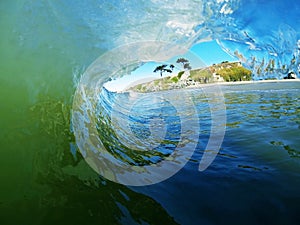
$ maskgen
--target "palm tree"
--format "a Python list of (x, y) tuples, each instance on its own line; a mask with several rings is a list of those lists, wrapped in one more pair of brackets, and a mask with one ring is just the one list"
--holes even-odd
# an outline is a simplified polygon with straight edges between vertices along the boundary
[(189, 63), (186, 63), (186, 65), (185, 63), (183, 67), (185, 68), (183, 69), (190, 70), (192, 69)]
[(188, 70), (192, 69), (191, 68), (190, 64), (188, 60), (184, 58), (178, 58), (176, 62), (177, 63), (182, 64), (183, 69)]
[(162, 64), (164, 65), (157, 66), (153, 72), (155, 72), (155, 73), (159, 71), (162, 78), (162, 74), (165, 72), (172, 73), (172, 71), (174, 67), (175, 66), (171, 65), (170, 66), (171, 69), (166, 68), (167, 66), (166, 64)]
[(170, 67), (173, 72), (173, 69), (176, 67), (172, 64), (171, 63)]

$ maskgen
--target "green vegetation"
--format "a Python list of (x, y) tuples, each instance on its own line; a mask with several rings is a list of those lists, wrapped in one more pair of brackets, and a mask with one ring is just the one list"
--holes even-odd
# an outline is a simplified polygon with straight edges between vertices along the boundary
[(180, 80), (182, 76), (184, 73), (184, 71), (180, 71), (177, 76), (179, 80)]
[[(149, 92), (166, 90), (182, 88), (194, 85), (208, 83), (227, 81), (247, 81), (252, 79), (252, 75), (251, 71), (243, 67), (240, 62), (232, 62), (224, 61), (218, 64), (214, 64), (211, 66), (205, 68), (190, 70), (189, 73), (189, 77), (184, 79), (182, 77), (186, 70), (191, 68), (189, 65), (188, 60), (183, 58), (179, 58), (176, 63), (181, 63), (184, 71), (180, 71), (177, 75), (170, 77), (170, 76), (160, 79), (132, 87), (131, 89), (140, 92)], [(168, 70), (168, 65), (163, 65), (156, 67), (155, 71), (160, 71), (162, 76), (162, 72), (170, 72)], [(172, 65), (169, 68), (173, 68)]]
[(239, 66), (237, 67), (223, 68), (216, 72), (224, 79), (224, 80), (228, 82), (229, 81), (246, 81), (251, 80), (251, 71), (241, 66)]
[(192, 69), (188, 60), (184, 58), (181, 58), (177, 59), (176, 63), (182, 64), (183, 69), (186, 70), (191, 70)]
[(173, 69), (174, 69), (174, 65), (171, 64), (171, 66), (170, 64), (168, 69), (167, 66), (169, 65), (164, 64), (159, 66), (158, 66), (155, 68), (153, 72), (160, 72), (160, 74), (161, 78), (164, 72), (172, 73)]
[(143, 85), (141, 84), (137, 84), (139, 85), (135, 86), (136, 90), (137, 90), (141, 92), (143, 88)]
[(159, 80), (155, 80), (154, 83), (154, 85), (158, 85), (159, 84)]
[(205, 83), (209, 81), (210, 80), (212, 80), (212, 73), (209, 69), (205, 68), (206, 69), (191, 70), (190, 73), (190, 78), (197, 82), (204, 83), (205, 81)]
[(175, 83), (177, 83), (179, 80), (177, 76), (174, 77), (170, 79)]
[(227, 61), (223, 61), (223, 62), (219, 64), (215, 64), (209, 67), (203, 69), (193, 70), (190, 71), (190, 78), (197, 82), (204, 83), (212, 82), (214, 81), (213, 74), (221, 76), (224, 80), (225, 81), (229, 82), (230, 81), (247, 81), (252, 79), (251, 75), (251, 71), (241, 66), (241, 64), (236, 62), (231, 63)]

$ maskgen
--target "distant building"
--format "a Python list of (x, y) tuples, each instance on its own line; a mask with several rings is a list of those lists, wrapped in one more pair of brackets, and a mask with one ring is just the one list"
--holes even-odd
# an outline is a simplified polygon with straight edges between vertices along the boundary
[(284, 79), (296, 79), (297, 77), (295, 73), (293, 72), (289, 72), (288, 75), (283, 78)]
[(218, 74), (214, 73), (213, 74), (213, 82), (224, 82), (224, 80), (222, 76)]

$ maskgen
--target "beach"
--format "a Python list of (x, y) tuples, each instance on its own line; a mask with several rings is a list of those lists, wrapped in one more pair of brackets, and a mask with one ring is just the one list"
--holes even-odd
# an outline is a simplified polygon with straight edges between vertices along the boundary
[(193, 89), (210, 87), (215, 86), (221, 86), (228, 85), (226, 86), (235, 85), (255, 84), (266, 83), (277, 83), (296, 82), (300, 82), (300, 79), (292, 79), (272, 80), (261, 80), (241, 81), (222, 82), (202, 83), (196, 83), (196, 82), (190, 85), (185, 85), (180, 87), (176, 87), (163, 90), (159, 88), (153, 88), (153, 86), (148, 90), (150, 91), (138, 91), (137, 89), (138, 85), (143, 86), (149, 86), (149, 84), (153, 84), (156, 80), (160, 80), (162, 79), (154, 79), (152, 78), (149, 83), (149, 80), (146, 80), (146, 82), (141, 82), (128, 86), (130, 87), (124, 90), (118, 91), (118, 93), (131, 92), (149, 92), (164, 91), (169, 90), (188, 89)]

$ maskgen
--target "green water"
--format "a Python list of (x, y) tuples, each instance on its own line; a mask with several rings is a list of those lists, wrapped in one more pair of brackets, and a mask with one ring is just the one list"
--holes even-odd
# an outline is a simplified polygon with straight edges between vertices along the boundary
[(74, 89), (74, 74), (79, 73), (102, 53), (99, 49), (86, 49), (87, 45), (77, 40), (74, 36), (55, 24), (37, 17), (35, 21), (27, 21), (27, 13), (36, 13), (33, 11), (42, 9), (27, 9), (23, 1), (0, 1), (0, 99), (1, 103), (0, 128), (0, 224), (116, 224), (122, 222), (131, 224), (135, 221), (145, 221), (151, 224), (156, 224), (160, 221), (165, 224), (174, 224), (173, 220), (158, 203), (148, 197), (138, 194), (123, 186), (104, 181), (93, 171), (89, 167), (78, 153), (72, 154), (70, 149), (76, 150), (73, 136), (70, 130), (70, 113)]
[[(108, 14), (99, 14), (100, 20), (92, 20), (98, 17), (81, 7), (80, 1), (73, 5), (68, 5), (68, 1), (28, 1), (20, 0), (10, 1), (0, 0), (0, 7), (0, 156), (0, 224), (10, 225), (63, 224), (177, 224), (246, 224), (295, 224), (299, 219), (300, 188), (299, 165), (299, 84), (259, 84), (225, 87), (227, 122), (226, 135), (219, 154), (213, 164), (204, 173), (199, 173), (198, 166), (208, 133), (206, 128), (210, 123), (205, 111), (199, 116), (204, 123), (198, 150), (188, 164), (177, 174), (164, 182), (149, 187), (131, 188), (104, 180), (89, 167), (78, 151), (70, 127), (72, 99), (79, 76), (96, 58), (105, 52), (104, 46), (109, 42), (122, 31), (120, 24), (127, 23), (124, 16), (111, 21), (110, 6), (102, 11)], [(195, 100), (201, 113), (202, 95), (197, 94)], [(86, 23), (93, 26), (80, 26), (80, 19), (91, 19)], [(116, 25), (110, 30), (104, 30), (112, 24)], [(101, 37), (101, 32), (107, 32), (106, 37)], [(96, 22), (108, 23), (102, 27)], [(90, 9), (96, 7), (92, 4), (88, 4)], [(76, 17), (82, 10), (86, 13)], [(137, 8), (130, 12), (140, 12)], [(143, 4), (150, 1), (139, 1)]]

